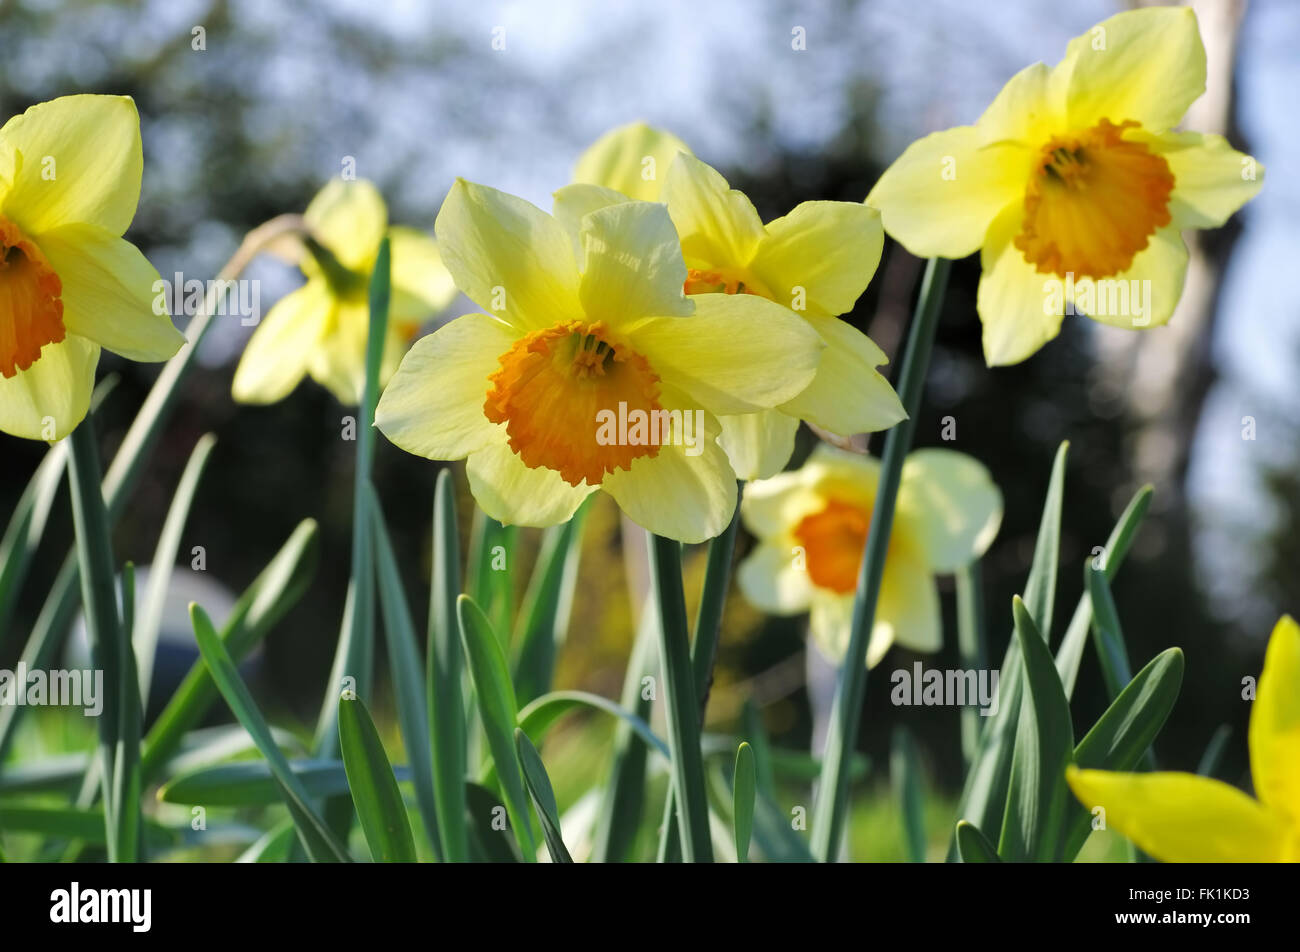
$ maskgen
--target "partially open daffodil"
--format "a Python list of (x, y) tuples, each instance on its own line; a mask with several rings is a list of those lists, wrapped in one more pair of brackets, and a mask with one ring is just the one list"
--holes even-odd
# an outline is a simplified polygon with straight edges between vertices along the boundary
[(886, 230), (917, 256), (959, 258), (980, 249), (983, 272), (977, 296), (988, 365), (1014, 364), (1027, 358), (1058, 334), (1064, 313), (1082, 313), (1104, 323), (1125, 328), (1149, 328), (1167, 323), (1181, 294), (1189, 254), (1180, 233), (1185, 229), (1218, 227), (1259, 190), (1264, 170), (1251, 158), (1233, 150), (1221, 136), (1172, 131), (1205, 88), (1206, 62), (1194, 12), (1188, 7), (1158, 7), (1120, 13), (1071, 41), (1061, 62), (1051, 69), (1038, 62), (1014, 76), (975, 124), (932, 134), (912, 144), (874, 186), (866, 201), (881, 210)]
[(0, 128), (0, 431), (28, 439), (59, 440), (72, 431), (88, 413), (100, 347), (137, 361), (162, 361), (174, 355), (185, 341), (165, 311), (154, 312), (156, 271), (136, 248), (121, 237), (133, 219), (139, 198), (143, 163), (138, 112), (130, 97), (78, 94), (35, 105)]
[(390, 378), (424, 319), (446, 307), (457, 293), (432, 238), (410, 227), (389, 226), (386, 206), (377, 188), (369, 181), (334, 179), (311, 201), (303, 217), (306, 229), (317, 246), (313, 254), (309, 242), (300, 247), (296, 262), (306, 277), (306, 283), (274, 304), (249, 341), (233, 380), (233, 397), (243, 403), (266, 404), (285, 398), (307, 374), (334, 394), (345, 405), (358, 405), (364, 388), (365, 356), (369, 327), (368, 287), (381, 241), (386, 234), (391, 242), (391, 289), (389, 322), (381, 370), (381, 384)]
[(436, 221), (436, 239), (457, 286), (487, 313), (462, 316), (422, 339), (407, 354), (377, 407), (376, 424), (395, 444), (416, 455), (447, 461), (466, 457), (471, 490), (485, 513), (501, 522), (540, 527), (565, 521), (596, 488), (606, 490), (634, 521), (660, 535), (692, 543), (714, 537), (727, 525), (735, 506), (736, 478), (717, 442), (717, 415), (751, 412), (781, 404), (809, 384), (823, 343), (804, 322), (771, 301), (744, 307), (732, 296), (691, 299), (683, 293), (686, 271), (676, 233), (663, 205), (630, 201), (598, 210), (575, 222), (573, 231), (520, 198), (460, 180), (453, 186)]
[[(811, 612), (810, 627), (815, 643), (832, 661), (842, 659), (848, 643), (855, 595), (878, 485), (880, 465), (876, 459), (821, 444), (802, 468), (749, 484), (740, 507), (743, 523), (759, 544), (738, 568), (738, 582), (747, 600), (760, 609), (779, 616)], [(942, 645), (941, 612), (934, 574), (953, 571), (983, 554), (999, 530), (1003, 508), (1001, 493), (982, 464), (967, 455), (944, 449), (921, 449), (905, 459), (875, 620), (867, 651), (867, 666), (875, 666), (895, 641), (915, 651), (936, 652)]]
[(1291, 616), (1282, 616), (1272, 632), (1250, 717), (1249, 748), (1255, 799), (1225, 783), (1205, 777), (1177, 772), (1125, 773), (1067, 768), (1066, 779), (1079, 801), (1088, 808), (1104, 807), (1106, 824), (1131, 839), (1144, 852), (1164, 862), (1300, 862), (1300, 627)]
[(647, 180), (644, 173), (660, 170), (676, 138), (637, 123), (608, 133), (581, 158), (575, 176), (582, 183), (561, 188), (555, 195), (555, 215), (565, 222), (631, 197), (664, 202), (679, 234), (688, 271), (684, 288), (688, 295), (724, 294), (737, 296), (742, 302), (763, 299), (781, 304), (808, 322), (827, 344), (813, 382), (802, 392), (772, 411), (722, 418), (722, 442), (738, 474), (745, 480), (775, 475), (792, 455), (799, 419), (805, 419), (841, 437), (888, 428), (906, 417), (896, 393), (875, 367), (888, 362), (884, 354), (866, 335), (838, 317), (851, 309), (870, 281), (880, 258), (884, 236), (877, 212), (858, 203), (819, 201), (801, 203), (791, 213), (765, 225), (746, 195), (730, 188), (720, 173), (683, 150), (678, 150), (659, 189), (659, 177)]

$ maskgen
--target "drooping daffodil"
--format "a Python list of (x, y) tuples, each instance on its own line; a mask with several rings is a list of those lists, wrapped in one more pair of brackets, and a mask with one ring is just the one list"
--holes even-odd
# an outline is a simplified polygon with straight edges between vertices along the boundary
[(423, 320), (447, 307), (457, 294), (454, 283), (443, 265), (434, 239), (413, 228), (389, 225), (387, 208), (378, 189), (367, 180), (332, 179), (311, 201), (303, 217), (308, 239), (295, 246), (294, 258), (307, 281), (275, 303), (250, 338), (235, 374), (232, 389), (236, 401), (264, 405), (284, 399), (308, 374), (346, 406), (360, 403), (365, 383), (365, 358), (369, 328), (368, 288), (382, 238), (390, 239), (391, 287), (389, 320), (380, 373), (381, 385), (390, 378)]
[(459, 317), (415, 343), (381, 397), (375, 423), (394, 444), (426, 459), (466, 459), (470, 488), (484, 513), (504, 523), (539, 527), (563, 522), (597, 488), (608, 492), (632, 520), (660, 535), (686, 542), (700, 542), (722, 532), (735, 510), (736, 476), (716, 440), (720, 415), (752, 412), (782, 404), (809, 384), (824, 344), (806, 323), (772, 301), (744, 307), (735, 297), (691, 298), (682, 293), (687, 271), (667, 209), (657, 203), (625, 202), (597, 210), (574, 222), (573, 232), (531, 204), (499, 191), (458, 179), (437, 217), (435, 232), (445, 262), (459, 288), (485, 312)]
[[(816, 645), (831, 661), (841, 661), (848, 644), (854, 599), (880, 475), (879, 460), (823, 444), (816, 448), (804, 467), (747, 485), (741, 508), (742, 523), (757, 539), (757, 546), (738, 568), (738, 583), (748, 602), (775, 616), (810, 613), (810, 630)], [(936, 652), (942, 645), (941, 613), (935, 574), (955, 571), (985, 553), (999, 529), (1003, 510), (1002, 496), (985, 467), (972, 457), (948, 449), (920, 449), (909, 454), (904, 463), (874, 624), (868, 644), (867, 666), (876, 666), (894, 642), (919, 652)]]
[(1181, 772), (1123, 773), (1067, 767), (1066, 778), (1077, 799), (1088, 809), (1104, 808), (1107, 826), (1122, 833), (1149, 855), (1165, 862), (1300, 862), (1300, 689), (1300, 626), (1291, 616), (1282, 616), (1272, 632), (1250, 714), (1248, 738), (1254, 797), (1216, 779)]
[(805, 201), (785, 216), (764, 224), (750, 200), (707, 164), (679, 149), (663, 175), (647, 181), (648, 172), (662, 169), (665, 156), (679, 139), (636, 123), (609, 133), (583, 156), (574, 177), (580, 181), (555, 193), (555, 216), (572, 223), (593, 210), (636, 197), (665, 203), (677, 230), (688, 271), (684, 287), (687, 295), (727, 294), (744, 302), (775, 301), (804, 319), (826, 343), (816, 375), (809, 387), (775, 409), (755, 414), (722, 417), (722, 443), (741, 479), (768, 477), (780, 471), (792, 455), (796, 430), (801, 418), (841, 437), (888, 428), (907, 416), (895, 392), (876, 368), (888, 361), (885, 354), (864, 334), (838, 316), (850, 311), (870, 281), (881, 256), (883, 233), (877, 212), (857, 202)]
[(986, 361), (991, 366), (1021, 362), (1058, 335), (1065, 313), (1081, 313), (1108, 325), (1140, 330), (1168, 322), (1181, 295), (1189, 257), (1181, 232), (1221, 226), (1262, 186), (1263, 167), (1231, 148), (1222, 136), (1172, 130), (1205, 89), (1206, 59), (1194, 12), (1189, 7), (1153, 7), (1116, 14), (1070, 42), (1064, 58), (1052, 69), (1038, 62), (1015, 75), (975, 123), (938, 132), (913, 143), (884, 173), (866, 199), (881, 211), (886, 230), (915, 255), (959, 258), (980, 250), (982, 270), (977, 299)]
[(171, 358), (185, 342), (164, 308), (154, 309), (158, 272), (123, 235), (133, 219), (139, 199), (143, 165), (139, 115), (129, 96), (74, 95), (35, 105), (0, 127), (0, 430), (22, 438), (56, 441), (70, 433), (87, 415), (101, 346), (131, 360), (154, 362)]

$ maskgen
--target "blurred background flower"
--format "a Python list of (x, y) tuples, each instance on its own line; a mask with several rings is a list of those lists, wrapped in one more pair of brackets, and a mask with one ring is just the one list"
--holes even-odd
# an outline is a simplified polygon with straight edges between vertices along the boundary
[[(8, 113), (70, 91), (132, 94), (141, 112), (146, 157), (141, 207), (128, 236), (167, 277), (210, 279), (250, 226), (305, 205), (349, 160), (385, 194), (393, 222), (427, 230), (456, 175), (513, 192), (546, 209), (584, 148), (612, 126), (640, 118), (677, 134), (772, 220), (806, 200), (861, 201), (884, 167), (918, 136), (973, 120), (1015, 72), (1033, 60), (1056, 61), (1068, 40), (1126, 5), (1112, 0), (1007, 0), (996, 8), (954, 0), (811, 3), (671, 0), (615, 7), (571, 0), (547, 4), (217, 0), (22, 0), (0, 7), (0, 97)], [(1003, 526), (984, 563), (992, 658), (999, 658), (1010, 631), (1009, 598), (1023, 584), (1054, 449), (1070, 439), (1058, 615), (1079, 593), (1083, 568), (1137, 484), (1155, 483), (1154, 508), (1114, 589), (1135, 662), (1175, 643), (1187, 651), (1185, 692), (1156, 748), (1163, 768), (1192, 769), (1218, 724), (1235, 727), (1221, 777), (1237, 783), (1248, 777), (1240, 677), (1258, 672), (1269, 626), (1300, 603), (1300, 430), (1293, 387), (1300, 354), (1300, 305), (1285, 280), (1300, 249), (1300, 154), (1294, 147), (1293, 90), (1300, 87), (1300, 8), (1286, 0), (1209, 0), (1196, 4), (1209, 60), (1208, 93), (1191, 108), (1188, 127), (1223, 134), (1270, 169), (1263, 193), (1223, 229), (1197, 235), (1186, 295), (1168, 328), (1137, 334), (1076, 320), (1025, 365), (986, 371), (974, 303), (980, 263), (973, 257), (956, 265), (920, 416), (917, 446), (950, 446), (985, 462), (1008, 502)], [(354, 453), (339, 404), (321, 387), (301, 387), (273, 408), (239, 408), (228, 398), (232, 372), (252, 328), (222, 318), (117, 535), (119, 556), (148, 562), (165, 506), (198, 434), (213, 429), (220, 439), (184, 542), (205, 547), (207, 575), (240, 590), (305, 515), (321, 520), (324, 558), (312, 591), (267, 642), (263, 685), (286, 713), (311, 719), (326, 679), (345, 590)], [(763, 619), (732, 592), (708, 728), (734, 728), (742, 699), (752, 695), (781, 744), (805, 747), (811, 734), (800, 619)], [(635, 625), (623, 576), (617, 512), (602, 499), (588, 518), (578, 602), (558, 672), (559, 683), (617, 696)], [(961, 781), (959, 713), (951, 708), (891, 708), (886, 690), (868, 687), (863, 742), (877, 766), (886, 761), (890, 725), (905, 719), (920, 741), (942, 796)], [(426, 584), (431, 466), (380, 442), (375, 482), (410, 513), (396, 539), (411, 592)], [(880, 270), (848, 319), (896, 359), (921, 263), (887, 241)], [(100, 414), (111, 451), (156, 372), (106, 356), (102, 365), (124, 376)], [(10, 440), (0, 475), (0, 509), (10, 509), (44, 447)], [(260, 280), (265, 307), (294, 289), (296, 277), (278, 261), (261, 259), (245, 276)], [(59, 505), (32, 580), (51, 578), (72, 534)], [(1081, 717), (1096, 718), (1105, 700), (1096, 665), (1085, 664), (1075, 699)], [(603, 775), (606, 749), (586, 738), (553, 755), (575, 757)], [(42, 590), (30, 584), (14, 632), (26, 633)], [(688, 598), (697, 597), (703, 558), (690, 552)], [(930, 665), (959, 666), (953, 636)], [(522, 530), (516, 560), (528, 564), (537, 536)], [(952, 590), (941, 582), (946, 631), (954, 631)], [(17, 658), (17, 639), (0, 646), (0, 666)], [(793, 465), (813, 448), (802, 431)]]

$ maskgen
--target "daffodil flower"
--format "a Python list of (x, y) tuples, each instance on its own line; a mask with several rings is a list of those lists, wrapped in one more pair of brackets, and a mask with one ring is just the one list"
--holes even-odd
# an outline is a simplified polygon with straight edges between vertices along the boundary
[(486, 514), (504, 523), (541, 526), (564, 522), (595, 489), (605, 489), (634, 521), (658, 534), (685, 542), (704, 541), (724, 529), (735, 508), (736, 477), (716, 441), (718, 415), (750, 412), (780, 404), (809, 384), (823, 344), (805, 323), (770, 301), (755, 309), (724, 295), (705, 301), (683, 295), (686, 270), (675, 231), (663, 205), (628, 201), (586, 215), (570, 234), (560, 222), (519, 198), (461, 180), (454, 185), (435, 222), (439, 247), (458, 288), (487, 312), (460, 317), (414, 344), (376, 408), (376, 424), (395, 444), (416, 455), (448, 461), (465, 457), (472, 492)]
[(1107, 826), (1121, 832), (1148, 854), (1164, 862), (1300, 862), (1300, 689), (1300, 627), (1291, 616), (1283, 616), (1272, 631), (1250, 716), (1248, 741), (1255, 799), (1232, 786), (1210, 778), (1179, 772), (1125, 773), (1067, 768), (1066, 778), (1076, 797), (1086, 808), (1104, 807)]
[(850, 311), (878, 266), (884, 235), (877, 212), (858, 203), (815, 201), (802, 203), (786, 216), (764, 224), (747, 196), (730, 187), (716, 170), (679, 148), (659, 186), (660, 177), (648, 178), (680, 140), (637, 123), (608, 133), (581, 158), (574, 176), (580, 183), (560, 189), (555, 196), (555, 215), (570, 222), (596, 209), (634, 198), (664, 202), (677, 229), (688, 271), (684, 289), (688, 295), (727, 294), (744, 301), (773, 300), (802, 317), (827, 344), (813, 382), (801, 393), (774, 409), (756, 414), (722, 417), (722, 443), (738, 474), (746, 480), (774, 475), (790, 460), (800, 418), (842, 436), (888, 428), (906, 417), (897, 395), (876, 367), (888, 362), (884, 353), (864, 334), (837, 316)]
[(415, 229), (389, 225), (386, 205), (377, 188), (369, 181), (334, 179), (311, 201), (303, 217), (310, 240), (297, 247), (294, 258), (306, 278), (305, 284), (275, 303), (249, 341), (233, 379), (233, 397), (240, 402), (265, 405), (283, 399), (308, 375), (331, 391), (345, 406), (359, 404), (365, 384), (365, 356), (369, 327), (368, 287), (382, 238), (390, 238), (391, 288), (389, 323), (381, 367), (381, 385), (390, 378), (424, 319), (448, 306), (457, 293), (432, 238)]
[(174, 355), (185, 341), (166, 312), (154, 313), (156, 271), (136, 248), (121, 237), (133, 219), (139, 199), (143, 162), (138, 112), (129, 97), (78, 94), (35, 105), (0, 128), (0, 430), (24, 438), (56, 441), (70, 433), (87, 414), (101, 346), (136, 361), (163, 361)]
[(1189, 256), (1180, 232), (1221, 226), (1262, 184), (1263, 168), (1216, 135), (1172, 131), (1205, 88), (1206, 62), (1194, 12), (1186, 7), (1159, 7), (1120, 13), (1071, 41), (1061, 62), (1051, 68), (1037, 62), (1014, 76), (975, 124), (938, 132), (913, 143), (879, 180), (866, 201), (881, 210), (886, 230), (917, 256), (960, 258), (980, 249), (982, 272), (977, 301), (988, 365), (1020, 363), (1057, 335), (1065, 313), (1083, 313), (1100, 322), (1126, 328), (1150, 328), (1167, 323), (1181, 294)]
[[(741, 506), (742, 521), (759, 543), (738, 569), (738, 582), (747, 600), (763, 611), (780, 616), (809, 612), (813, 640), (831, 660), (841, 660), (848, 644), (853, 605), (878, 485), (881, 464), (876, 459), (821, 444), (802, 468), (748, 485)], [(1003, 508), (1001, 494), (984, 466), (967, 455), (944, 449), (921, 449), (909, 454), (904, 464), (873, 630), (868, 645), (867, 666), (874, 667), (895, 641), (915, 651), (936, 652), (942, 644), (940, 604), (934, 574), (956, 571), (985, 552), (999, 529)]]

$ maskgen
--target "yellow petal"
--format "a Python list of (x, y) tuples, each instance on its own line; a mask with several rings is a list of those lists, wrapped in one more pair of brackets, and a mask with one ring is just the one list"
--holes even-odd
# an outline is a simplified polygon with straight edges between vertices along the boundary
[(825, 443), (820, 443), (814, 450), (804, 468), (805, 478), (809, 486), (824, 497), (831, 497), (844, 502), (858, 505), (870, 512), (873, 508), (880, 475), (880, 461), (872, 456), (843, 450)]
[(100, 352), (99, 345), (69, 333), (63, 342), (43, 346), (39, 360), (9, 379), (0, 375), (0, 431), (26, 439), (53, 441), (62, 439), (80, 424), (89, 410), (95, 371)]
[(296, 387), (306, 373), (310, 355), (319, 344), (332, 317), (333, 301), (324, 279), (315, 279), (280, 299), (263, 318), (249, 340), (235, 374), (232, 386), (233, 397), (238, 403), (267, 404), (283, 399)]
[(453, 279), (443, 264), (436, 243), (431, 236), (415, 229), (401, 226), (395, 226), (388, 229), (391, 248), (391, 279), (394, 290), (404, 292), (419, 299), (425, 306), (429, 314), (442, 311), (452, 302), (458, 293)]
[(753, 295), (704, 294), (694, 296), (695, 316), (651, 318), (625, 329), (632, 348), (647, 358), (654, 372), (666, 383), (680, 388), (713, 415), (748, 413), (772, 407), (792, 398), (812, 381), (824, 343), (808, 323), (785, 308)]
[[(736, 477), (716, 439), (718, 431), (716, 420), (704, 413), (705, 433), (694, 432), (697, 447), (662, 445), (655, 457), (644, 456), (633, 460), (629, 469), (616, 470), (605, 477), (600, 486), (613, 497), (627, 516), (639, 525), (656, 534), (685, 543), (699, 543), (718, 536), (728, 524), (735, 510), (737, 493)], [(664, 407), (689, 406), (689, 402), (677, 400), (668, 391), (664, 400)]]
[(584, 482), (575, 487), (566, 482), (557, 472), (549, 469), (527, 467), (506, 443), (503, 428), (500, 443), (493, 443), (470, 454), (467, 464), (467, 473), (473, 496), (485, 514), (503, 524), (542, 527), (558, 524), (570, 519), (581, 503), (594, 489)]
[(399, 369), (383, 393), (376, 410), (376, 425), (392, 442), (408, 452), (431, 459), (450, 460), (461, 459), (495, 441), (500, 443), (504, 426), (490, 422), (483, 411), (489, 376), (500, 368), (498, 358), (513, 346), (517, 334), (507, 325), (484, 315), (467, 315), (452, 321), (417, 341), (402, 361)]
[(1067, 106), (1069, 122), (1076, 128), (1089, 128), (1105, 117), (1114, 122), (1134, 119), (1150, 132), (1163, 132), (1178, 124), (1190, 105), (1205, 91), (1206, 60), (1195, 14), (1191, 7), (1153, 7), (1116, 14), (1070, 42), (1062, 68), (1068, 70)]
[(751, 261), (765, 233), (761, 220), (749, 199), (739, 191), (730, 189), (725, 179), (715, 170), (692, 156), (680, 154), (669, 169), (663, 196), (681, 241), (681, 247), (688, 267), (743, 266)]
[(38, 243), (60, 279), (62, 287), (63, 319), (68, 332), (91, 340), (109, 350), (135, 361), (161, 361), (171, 358), (185, 342), (184, 336), (173, 324), (167, 312), (158, 273), (136, 247), (99, 226), (70, 223), (42, 234)]
[(587, 184), (572, 184), (554, 191), (552, 214), (570, 237), (573, 245), (575, 260), (582, 260), (583, 251), (580, 233), (583, 220), (592, 212), (629, 201), (628, 196), (613, 189)]
[(994, 222), (981, 254), (982, 272), (977, 295), (977, 308), (983, 327), (983, 345), (986, 362), (990, 367), (1018, 363), (1028, 358), (1059, 333), (1065, 303), (1063, 291), (1054, 298), (1049, 289), (1062, 286), (1054, 275), (1039, 274), (1011, 242), (1021, 226), (1022, 211), (1021, 207), (1010, 207)]
[(331, 180), (312, 200), (304, 214), (304, 221), (317, 240), (336, 256), (343, 266), (356, 272), (367, 273), (371, 270), (388, 222), (387, 208), (379, 191), (371, 182), (364, 180), (345, 180), (337, 178)]
[(802, 518), (824, 507), (825, 501), (814, 489), (809, 478), (810, 468), (806, 467), (797, 471), (784, 472), (770, 478), (758, 480), (747, 485), (741, 501), (741, 517), (747, 530), (763, 541), (784, 540)]
[(677, 236), (665, 207), (659, 204), (643, 202), (625, 202), (592, 212), (581, 221), (580, 238), (583, 251), (580, 296), (588, 320), (604, 322), (613, 329), (644, 317), (690, 316), (696, 309), (683, 290), (686, 273)]
[(780, 472), (792, 457), (799, 420), (778, 410), (763, 410), (756, 413), (721, 417), (719, 421), (722, 429), (719, 439), (738, 478), (747, 481), (770, 477)]
[(1080, 769), (1068, 766), (1065, 776), (1076, 797), (1086, 809), (1104, 808), (1107, 827), (1121, 832), (1148, 854), (1164, 862), (1275, 862), (1284, 858), (1290, 833), (1280, 817), (1237, 789), (1219, 781), (1184, 773), (1161, 772), (1139, 774)]
[(897, 524), (890, 544), (880, 590), (875, 622), (868, 650), (867, 665), (872, 668), (881, 660), (890, 645), (896, 643), (918, 652), (937, 652), (942, 646), (942, 619), (938, 591), (924, 554), (913, 541), (900, 535), (900, 528)]
[(1249, 742), (1252, 773), (1256, 794), (1263, 803), (1289, 816), (1300, 834), (1300, 627), (1291, 616), (1282, 616), (1271, 635), (1250, 718)]
[(579, 274), (570, 241), (560, 223), (534, 206), (504, 192), (458, 179), (449, 193), (436, 220), (435, 230), (442, 259), (461, 291), (488, 313), (523, 330), (539, 330), (583, 314), (578, 296)]
[(793, 416), (810, 421), (836, 434), (843, 436), (886, 429), (906, 418), (906, 413), (894, 389), (874, 367), (888, 362), (885, 354), (865, 334), (839, 318), (814, 316), (807, 321), (826, 344), (813, 381), (797, 396), (780, 406), (783, 411)]
[(905, 459), (897, 504), (899, 524), (905, 525), (919, 543), (925, 562), (933, 572), (952, 572), (983, 554), (996, 536), (1003, 514), (1002, 495), (985, 466), (968, 455), (947, 449), (931, 448), (914, 451)]
[(911, 144), (883, 174), (866, 199), (867, 204), (880, 210), (885, 230), (915, 256), (961, 258), (980, 248), (995, 218), (1009, 205), (1021, 205), (1034, 154), (1029, 148), (1009, 143), (981, 147), (976, 126), (963, 126), (931, 134)]
[(1076, 284), (1073, 296), (1075, 310), (1105, 324), (1128, 329), (1143, 329), (1166, 324), (1174, 312), (1182, 293), (1188, 262), (1188, 250), (1176, 223), (1157, 231), (1149, 240), (1148, 246), (1136, 255), (1129, 268), (1112, 279), (1099, 281), (1094, 285), (1093, 304), (1089, 307), (1081, 284)]
[(807, 315), (832, 317), (849, 312), (868, 284), (879, 262), (883, 245), (883, 231), (878, 211), (860, 203), (825, 201), (802, 202), (789, 214), (768, 224), (749, 268), (774, 295), (776, 301)]
[(142, 172), (142, 154), (139, 119), (134, 102), (128, 96), (74, 95), (35, 105), (7, 122), (0, 131), (0, 151), (16, 150), (20, 155), (11, 159), (14, 169), (12, 187), (4, 199), (2, 213), (32, 237), (64, 224), (81, 223), (97, 225), (115, 236), (121, 236), (133, 219), (139, 197)]
[(584, 152), (577, 164), (573, 177), (574, 182), (592, 184), (615, 190), (631, 198), (658, 202), (664, 175), (678, 152), (689, 154), (691, 150), (679, 139), (670, 133), (649, 126), (643, 122), (634, 122), (609, 131)]
[(369, 333), (369, 303), (362, 297), (334, 299), (324, 331), (316, 347), (308, 354), (307, 371), (315, 381), (328, 389), (342, 405), (350, 407), (360, 405), (364, 394), (367, 341)]
[(776, 615), (792, 615), (808, 611), (814, 597), (813, 587), (806, 570), (797, 565), (792, 545), (766, 543), (758, 546), (737, 567), (737, 582), (746, 599), (759, 610)]
[(1040, 145), (1064, 122), (1064, 91), (1053, 84), (1053, 72), (1042, 63), (1036, 63), (1023, 69), (1008, 81), (995, 99), (976, 122), (977, 141), (980, 146), (1001, 142), (1017, 142), (1032, 147)]
[[(809, 634), (816, 648), (829, 660), (837, 665), (841, 663), (847, 650), (850, 634), (854, 600), (852, 595), (842, 596), (817, 589), (811, 603), (809, 623)], [(881, 656), (889, 647), (885, 643)]]
[(1229, 217), (1257, 193), (1263, 184), (1264, 167), (1254, 159), (1233, 149), (1222, 136), (1192, 132), (1170, 133), (1143, 138), (1151, 149), (1166, 160), (1174, 177), (1175, 187), (1170, 199), (1170, 211), (1176, 228), (1210, 228), (1222, 226)]

